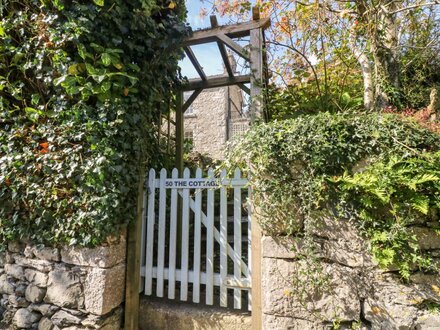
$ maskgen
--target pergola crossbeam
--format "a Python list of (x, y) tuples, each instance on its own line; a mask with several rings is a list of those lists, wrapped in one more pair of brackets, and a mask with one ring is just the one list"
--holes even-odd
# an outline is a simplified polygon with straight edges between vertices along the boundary
[(204, 72), (202, 67), (198, 61), (192, 50), (189, 46), (187, 46), (183, 49), (185, 49), (185, 53), (186, 53), (189, 59), (202, 80), (206, 81), (207, 79), (206, 75)]
[(212, 42), (216, 42), (219, 34), (223, 34), (231, 38), (237, 38), (246, 37), (250, 35), (250, 31), (256, 29), (265, 29), (270, 26), (270, 18), (263, 18), (265, 19), (253, 20), (248, 22), (240, 23), (232, 25), (226, 25), (220, 26), (206, 30), (195, 31), (192, 36), (186, 39), (183, 43), (184, 47)]
[(251, 60), (249, 58), (249, 57), (243, 47), (242, 47), (237, 43), (233, 40), (224, 34), (218, 34), (217, 37), (223, 44), (227, 46), (235, 52), (241, 57), (247, 61)]
[[(229, 59), (224, 43), (220, 41), (217, 41), (217, 44), (226, 70), (229, 76), (231, 77), (235, 76), (231, 65)], [(218, 27), (218, 23), (217, 18), (215, 15), (211, 15), (210, 18), (211, 27), (214, 28)]]
[(202, 91), (203, 89), (199, 88), (201, 89), (196, 89), (186, 101), (183, 105), (182, 107), (182, 111), (185, 112), (197, 97)]
[(191, 80), (186, 84), (182, 85), (181, 90), (184, 91), (188, 91), (200, 89), (211, 88), (223, 87), (233, 85), (248, 83), (252, 80), (250, 75), (240, 75), (232, 77), (227, 76), (213, 77), (205, 81), (198, 79)]

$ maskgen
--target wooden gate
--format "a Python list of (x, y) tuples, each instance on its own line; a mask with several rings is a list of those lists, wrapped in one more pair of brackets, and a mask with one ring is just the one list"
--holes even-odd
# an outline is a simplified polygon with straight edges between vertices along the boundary
[(207, 177), (203, 177), (201, 168), (196, 170), (195, 177), (191, 178), (190, 170), (186, 168), (183, 173), (183, 178), (179, 178), (177, 169), (172, 169), (171, 178), (167, 177), (167, 171), (162, 168), (158, 179), (154, 169), (149, 170), (148, 187), (144, 197), (144, 220), (142, 228), (142, 265), (141, 274), (144, 279), (143, 288), (145, 295), (188, 301), (238, 309), (251, 309), (251, 212), (248, 200), (250, 193), (247, 179), (242, 178), (240, 170), (236, 169), (233, 178), (227, 178), (225, 171), (215, 178), (213, 170), (208, 170)]

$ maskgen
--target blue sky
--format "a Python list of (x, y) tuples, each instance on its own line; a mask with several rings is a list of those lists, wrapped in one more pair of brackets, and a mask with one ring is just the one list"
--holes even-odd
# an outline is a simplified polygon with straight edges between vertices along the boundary
[[(210, 43), (212, 44), (194, 46), (192, 49), (204, 70), (207, 75), (223, 74), (223, 68), (220, 54), (216, 43)], [(204, 5), (200, 0), (186, 0), (186, 4), (188, 12), (187, 19), (193, 30), (210, 27), (209, 16), (201, 18), (199, 14), (201, 8), (209, 6), (209, 4)], [(199, 77), (189, 60), (186, 57), (180, 64), (183, 75), (185, 75), (189, 78)], [(219, 24), (224, 24), (224, 21), (218, 16)]]

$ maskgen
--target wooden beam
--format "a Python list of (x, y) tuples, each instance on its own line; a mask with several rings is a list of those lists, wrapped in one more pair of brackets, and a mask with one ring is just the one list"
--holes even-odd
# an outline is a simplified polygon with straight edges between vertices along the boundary
[(184, 48), (187, 55), (189, 59), (198, 73), (199, 75), (202, 80), (207, 80), (206, 74), (204, 72), (202, 67), (198, 61), (192, 50), (189, 46), (188, 46)]
[(195, 80), (189, 80), (189, 83), (182, 85), (181, 90), (184, 91), (188, 91), (200, 89), (204, 89), (220, 87), (235, 85), (241, 83), (248, 83), (252, 80), (250, 75), (241, 75), (239, 76), (230, 77), (228, 76), (224, 76), (209, 78), (205, 81), (197, 79)]
[(240, 88), (241, 89), (249, 95), (251, 94), (250, 89), (251, 88), (249, 88), (245, 85), (243, 83), (239, 83), (238, 85)]
[(231, 49), (244, 59), (248, 61), (250, 60), (249, 57), (243, 47), (242, 47), (237, 43), (233, 40), (224, 34), (218, 34), (217, 37), (220, 41)]
[(176, 100), (176, 115), (175, 119), (176, 123), (176, 144), (175, 167), (179, 170), (179, 175), (183, 175), (183, 153), (184, 131), (183, 105), (183, 92), (178, 90)]
[(263, 89), (263, 57), (262, 53), (263, 41), (262, 29), (255, 29), (251, 31), (250, 40), (250, 48), (251, 46), (250, 55), (251, 83), (251, 100), (250, 115), (252, 123), (262, 117), (263, 111), (263, 97), (262, 93)]
[(214, 28), (203, 30), (195, 31), (193, 35), (184, 40), (182, 45), (183, 47), (206, 43), (213, 42), (217, 42), (217, 34), (224, 34), (230, 38), (236, 38), (245, 37), (250, 35), (250, 31), (254, 29), (265, 29), (270, 26), (270, 18), (266, 18), (258, 20), (254, 20), (247, 22), (231, 25), (225, 25)]
[(199, 89), (195, 90), (184, 104), (183, 103), (182, 109), (183, 113), (185, 112), (197, 97), (202, 91), (202, 89)]
[[(217, 43), (223, 62), (227, 72), (230, 77), (233, 77), (234, 75), (233, 69), (232, 69), (226, 49), (225, 45), (223, 42), (217, 41)], [(214, 28), (218, 27), (218, 23), (217, 18), (215, 15), (211, 15), (210, 18), (211, 27)]]

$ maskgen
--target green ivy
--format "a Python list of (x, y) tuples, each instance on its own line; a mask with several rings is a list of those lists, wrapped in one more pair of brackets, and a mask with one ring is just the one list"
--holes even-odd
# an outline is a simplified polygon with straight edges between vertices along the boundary
[(370, 239), (372, 252), (382, 267), (397, 266), (403, 277), (408, 277), (410, 267), (415, 265), (422, 268), (429, 266), (429, 258), (421, 253), (410, 226), (416, 223), (423, 223), (434, 220), (440, 208), (440, 136), (419, 126), (415, 123), (392, 115), (347, 113), (343, 114), (320, 113), (316, 115), (301, 116), (295, 119), (259, 125), (253, 128), (230, 152), (225, 165), (231, 168), (238, 166), (246, 167), (252, 171), (251, 180), (254, 198), (261, 213), (261, 225), (266, 232), (291, 234), (313, 228), (326, 211), (340, 218), (356, 220), (359, 230)]
[(172, 90), (179, 81), (177, 62), (182, 55), (176, 47), (190, 30), (184, 23), (185, 10), (183, 1), (172, 2), (159, 0), (107, 1), (19, 0), (5, 2), (0, 23), (0, 242), (21, 239), (29, 239), (38, 243), (96, 245), (119, 230), (135, 217), (138, 176), (148, 168), (161, 162), (161, 155), (157, 134), (157, 124), (160, 114), (169, 110), (167, 105), (172, 97)]

